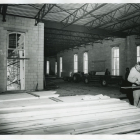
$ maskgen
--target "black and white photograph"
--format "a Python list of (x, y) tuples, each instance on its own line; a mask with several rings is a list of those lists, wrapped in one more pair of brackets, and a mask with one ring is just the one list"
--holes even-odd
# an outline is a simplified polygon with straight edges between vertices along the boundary
[[(39, 140), (39, 136), (46, 136), (51, 140), (48, 136), (64, 136), (68, 135), (72, 139), (79, 135), (79, 140), (83, 138), (88, 138), (88, 136), (102, 136), (107, 135), (128, 136), (129, 139), (134, 138), (140, 134), (140, 3), (108, 2), (93, 1), (89, 3), (85, 1), (79, 2), (42, 2), (27, 2), (20, 3), (0, 2), (0, 135), (13, 136), (17, 136), (21, 137), (33, 135), (35, 139)], [(102, 140), (96, 137), (95, 140)], [(60, 139), (67, 140), (66, 137)]]

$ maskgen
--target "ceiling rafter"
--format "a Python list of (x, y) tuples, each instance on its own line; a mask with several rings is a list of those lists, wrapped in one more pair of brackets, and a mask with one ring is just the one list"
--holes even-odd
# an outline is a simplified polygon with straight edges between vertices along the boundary
[(56, 46), (60, 44), (63, 45), (69, 46), (69, 45), (73, 44), (74, 46), (78, 44), (78, 45), (81, 44), (92, 41), (94, 40), (88, 40), (90, 39), (84, 40), (74, 40), (68, 39), (58, 38), (54, 38), (53, 43), (51, 42), (53, 41), (44, 40), (48, 42), (46, 43), (47, 45), (52, 43), (53, 44), (57, 45)]
[[(86, 16), (91, 13), (97, 10), (106, 5), (107, 4), (97, 4), (99, 3), (93, 5), (95, 6), (92, 5), (94, 4), (85, 4), (79, 8), (67, 17), (63, 20), (61, 22), (63, 26), (63, 28), (64, 28), (71, 25), (72, 24)], [(86, 12), (87, 10), (85, 9), (87, 9), (89, 5), (90, 5), (94, 6), (92, 7), (94, 9), (90, 10), (92, 11)], [(78, 19), (77, 17), (78, 15)]]
[(140, 34), (140, 26), (134, 26), (136, 27), (129, 28), (123, 31), (127, 32), (128, 35), (135, 35), (139, 36)]
[(82, 32), (76, 32), (72, 31), (64, 30), (55, 29), (45, 28), (45, 32), (43, 33), (48, 34), (53, 34), (58, 35), (71, 36), (78, 37), (87, 38), (91, 38), (96, 39), (101, 38), (108, 37), (108, 35), (104, 35), (94, 34)]
[[(72, 39), (64, 38), (63, 36), (62, 37), (59, 37), (58, 36), (53, 38), (54, 39), (44, 40), (47, 41), (47, 43), (51, 43), (52, 42), (52, 45), (56, 41), (58, 44), (59, 42), (64, 42), (65, 43), (66, 42), (68, 44), (69, 42), (81, 42), (81, 40), (74, 40), (74, 39), (73, 40)], [(52, 41), (53, 41), (53, 42)]]
[(101, 40), (105, 38), (105, 37), (100, 38), (102, 37), (98, 36), (95, 36), (97, 37), (93, 36), (90, 38), (88, 37), (84, 38), (86, 37), (72, 36), (59, 35), (57, 34), (58, 35), (54, 34), (45, 34), (45, 38), (48, 38), (46, 39), (45, 40), (46, 43), (51, 42), (57, 42), (58, 45), (59, 41), (66, 42), (67, 42), (67, 46), (69, 44), (69, 40), (71, 42), (79, 42), (81, 44), (85, 44), (86, 42), (86, 44), (90, 42), (93, 42)]
[(38, 10), (41, 10), (33, 4), (30, 4), (28, 5)]
[[(48, 46), (50, 47), (46, 50), (50, 53), (52, 53), (57, 52), (55, 53), (62, 51), (62, 50), (66, 50), (70, 48), (73, 48), (77, 45), (73, 43), (68, 44), (70, 45), (64, 44), (59, 44), (56, 46), (57, 43), (55, 43)], [(46, 44), (46, 46), (45, 49), (47, 46)]]
[[(46, 15), (50, 12), (50, 10), (56, 5), (54, 4), (44, 4), (37, 14), (34, 18), (35, 18), (35, 25), (37, 25), (45, 16)], [(46, 11), (46, 9), (47, 9), (47, 10)]]
[[(96, 36), (89, 35), (87, 36), (87, 35), (86, 36), (65, 35), (65, 34), (45, 33), (45, 36), (46, 38), (50, 38), (50, 35), (53, 40), (53, 37), (58, 36), (58, 38), (61, 38), (62, 37), (63, 39), (68, 38), (74, 40), (74, 39), (79, 40), (80, 39), (80, 40), (83, 39), (84, 40), (84, 39), (90, 39), (91, 40), (91, 39), (100, 39), (100, 38), (103, 38), (103, 37), (97, 35)], [(53, 35), (55, 35), (53, 36)], [(104, 38), (105, 38), (105, 37)]]
[[(74, 43), (78, 43), (82, 44), (88, 42), (95, 41), (92, 39), (93, 40), (87, 39), (84, 40), (80, 38), (78, 39), (64, 38), (64, 36), (60, 37), (62, 36), (56, 36), (58, 37), (52, 36), (55, 38), (51, 39), (50, 38), (48, 39), (43, 40), (47, 43), (45, 44), (51, 44), (49, 43), (56, 44), (64, 44), (62, 43), (69, 45), (69, 43), (73, 44)], [(52, 41), (53, 41), (53, 42), (52, 43)]]
[[(116, 18), (114, 19), (116, 20), (108, 19), (108, 21), (106, 21), (106, 23), (95, 26), (94, 27), (94, 28), (98, 28), (104, 26), (104, 25), (110, 23), (111, 21), (113, 25), (114, 24), (118, 22), (120, 22), (127, 19), (125, 18), (127, 17), (134, 14), (139, 13), (140, 9), (140, 6), (138, 10), (138, 8), (134, 8), (137, 10), (131, 12), (131, 8), (135, 6), (131, 4), (130, 4), (128, 8), (125, 8), (125, 11), (120, 17)], [(111, 26), (110, 24), (109, 26)], [(124, 18), (126, 19), (123, 19)]]
[[(140, 4), (138, 3), (117, 4), (109, 3), (105, 4), (101, 3), (94, 3), (72, 4), (49, 4), (42, 4), (8, 4), (8, 8), (4, 15), (3, 13), (3, 5), (0, 5), (0, 9), (1, 15), (5, 20), (4, 16), (9, 15), (19, 17), (30, 18), (35, 19), (36, 25), (40, 22), (44, 22), (44, 44), (45, 54), (51, 55), (56, 54), (60, 51), (65, 50), (72, 48), (85, 46), (85, 44), (102, 43), (103, 40), (112, 40), (116, 37), (124, 38), (129, 35), (139, 35), (140, 31)], [(64, 30), (65, 26), (67, 28)]]
[[(83, 25), (85, 26), (89, 26), (93, 28), (98, 28), (102, 26), (111, 22), (118, 21), (119, 19), (114, 17), (116, 16), (114, 15), (117, 15), (119, 11), (120, 16), (121, 14), (120, 18), (124, 17), (124, 15), (128, 14), (128, 13), (130, 9), (131, 6), (132, 8), (132, 5), (130, 4), (125, 4), (121, 6), (105, 14), (104, 14), (96, 19), (95, 19), (91, 21), (86, 23), (86, 24)], [(124, 12), (122, 13), (120, 9), (124, 9), (125, 8)]]
[(73, 41), (75, 42), (69, 41), (65, 42), (67, 41), (64, 42), (60, 41), (56, 42), (51, 43), (51, 42), (46, 44), (46, 45), (50, 45), (53, 46), (54, 44), (55, 47), (62, 46), (69, 47), (71, 45), (75, 45), (79, 43), (78, 41)]
[(107, 28), (113, 31), (113, 32), (118, 31), (123, 31), (129, 29), (127, 28), (132, 28), (136, 26), (139, 26), (140, 20), (140, 14), (136, 15), (127, 19), (128, 20), (124, 20), (110, 26), (105, 27), (103, 28)]
[[(56, 5), (54, 6), (58, 8), (62, 11), (61, 12), (63, 11), (69, 14), (73, 14), (72, 13), (68, 11), (71, 9), (65, 10), (66, 9), (59, 7), (61, 6)], [(74, 10), (76, 9), (72, 9), (70, 10)], [(59, 10), (59, 12), (60, 12), (60, 11)]]

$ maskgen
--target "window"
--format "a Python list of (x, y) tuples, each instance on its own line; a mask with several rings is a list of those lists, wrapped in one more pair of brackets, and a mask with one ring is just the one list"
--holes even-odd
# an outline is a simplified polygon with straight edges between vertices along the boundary
[(61, 78), (62, 66), (62, 57), (60, 57), (60, 76)]
[(78, 72), (78, 55), (76, 54), (74, 54), (74, 72)]
[(137, 62), (140, 61), (140, 46), (137, 46)]
[(25, 57), (25, 35), (24, 33), (14, 32), (8, 32), (8, 36), (7, 42), (8, 40), (7, 47), (7, 90), (24, 90), (25, 88)]
[(113, 47), (112, 50), (112, 75), (119, 75), (119, 47)]
[(49, 61), (47, 61), (47, 74), (49, 74)]
[(55, 74), (57, 74), (57, 62), (55, 62)]
[(83, 55), (83, 70), (85, 74), (88, 73), (88, 53), (86, 51)]

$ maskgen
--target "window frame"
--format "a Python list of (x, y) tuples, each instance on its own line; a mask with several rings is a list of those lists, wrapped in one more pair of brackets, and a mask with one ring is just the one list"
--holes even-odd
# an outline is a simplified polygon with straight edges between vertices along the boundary
[[(112, 60), (112, 69), (111, 70), (112, 75), (119, 75), (120, 74), (120, 64), (119, 63), (120, 63), (120, 50), (118, 46), (114, 46), (114, 47), (113, 46), (111, 51), (112, 51), (112, 59), (111, 60)], [(118, 60), (118, 64), (116, 64)], [(116, 57), (115, 55), (117, 55)], [(116, 51), (116, 52), (115, 52)], [(118, 52), (117, 52), (118, 51)], [(115, 54), (116, 53), (116, 54)], [(117, 54), (118, 53), (118, 54)], [(116, 62), (115, 62), (116, 61)]]
[[(137, 52), (137, 62), (140, 61), (140, 46), (137, 46), (137, 51), (136, 49)], [(139, 51), (138, 50), (139, 48)], [(138, 53), (139, 52), (139, 55)], [(139, 59), (138, 60), (138, 58), (139, 58)]]
[(59, 62), (60, 66), (60, 67), (59, 71), (60, 69), (59, 75), (61, 78), (61, 72), (63, 72), (63, 64), (62, 66), (63, 62), (63, 58), (60, 56), (59, 60), (60, 64)]
[[(76, 54), (78, 53), (74, 54), (74, 73), (78, 72), (78, 54)], [(76, 65), (76, 69), (75, 67)]]
[[(88, 56), (88, 52), (87, 51), (83, 53), (83, 70), (84, 74), (87, 74), (88, 72)], [(87, 58), (87, 59), (86, 61), (85, 57)], [(87, 55), (86, 57), (85, 55), (86, 55)], [(86, 63), (85, 64), (85, 62), (86, 62)]]
[(50, 63), (47, 59), (46, 64), (47, 62), (46, 67), (47, 67), (46, 70), (46, 74), (50, 75), (49, 74), (50, 70), (49, 72), (50, 67), (49, 69), (50, 65)]
[(57, 73), (57, 62), (55, 60), (55, 76)]

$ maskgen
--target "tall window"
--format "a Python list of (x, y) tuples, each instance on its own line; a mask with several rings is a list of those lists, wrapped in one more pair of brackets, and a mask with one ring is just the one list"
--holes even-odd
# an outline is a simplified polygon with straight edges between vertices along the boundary
[(57, 62), (55, 62), (55, 74), (57, 74)]
[(62, 66), (62, 57), (60, 57), (60, 76), (61, 78)]
[(78, 55), (76, 54), (74, 54), (74, 72), (78, 72)]
[(88, 53), (86, 52), (84, 52), (83, 57), (83, 70), (85, 74), (88, 73)]
[(49, 74), (49, 62), (48, 60), (46, 66), (47, 64), (47, 74)]
[(25, 57), (25, 35), (24, 33), (14, 32), (8, 32), (8, 36), (7, 41), (8, 41), (7, 52), (7, 90), (24, 90), (25, 88)]
[(140, 61), (140, 46), (137, 46), (137, 62)]
[(119, 47), (113, 47), (112, 50), (112, 75), (119, 75)]

